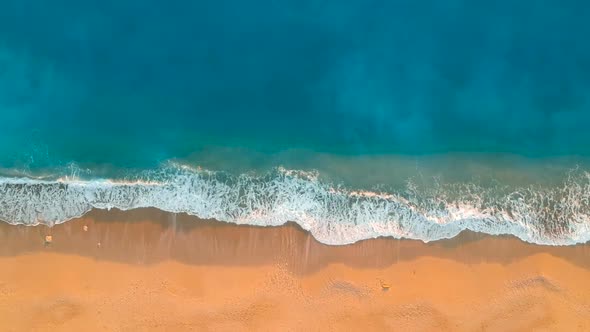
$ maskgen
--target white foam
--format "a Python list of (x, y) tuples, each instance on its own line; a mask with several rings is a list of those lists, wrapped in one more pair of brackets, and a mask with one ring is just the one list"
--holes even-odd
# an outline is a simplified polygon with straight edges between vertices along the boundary
[(418, 188), (410, 182), (404, 194), (349, 190), (319, 181), (318, 174), (280, 169), (261, 176), (246, 175), (234, 176), (181, 165), (171, 164), (156, 171), (145, 172), (130, 180), (86, 180), (64, 177), (54, 181), (25, 178), (0, 178), (0, 219), (13, 224), (35, 225), (41, 223), (51, 225), (81, 216), (92, 209), (129, 209), (153, 207), (169, 212), (182, 213), (234, 223), (266, 226), (281, 225), (289, 221), (294, 221), (313, 234), (318, 240), (327, 244), (344, 244), (381, 236), (417, 239), (429, 241), (453, 237), (465, 229), (494, 235), (511, 234), (529, 242), (552, 245), (568, 245), (590, 241), (590, 176), (586, 173), (569, 177), (563, 186), (552, 188), (524, 188), (512, 192), (501, 188), (485, 188), (470, 184), (435, 185), (428, 188)]

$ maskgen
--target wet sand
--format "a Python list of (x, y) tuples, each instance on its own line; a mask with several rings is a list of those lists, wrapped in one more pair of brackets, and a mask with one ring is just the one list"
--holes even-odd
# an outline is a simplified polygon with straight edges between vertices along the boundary
[[(50, 228), (44, 226), (28, 227), (0, 223), (0, 331), (139, 331), (334, 330), (483, 331), (590, 330), (590, 245), (551, 247), (527, 244), (510, 236), (495, 237), (466, 232), (455, 238), (426, 244), (419, 241), (379, 238), (344, 246), (324, 246), (294, 224), (277, 227), (240, 226), (166, 213), (151, 208), (131, 211), (94, 211), (82, 218)], [(49, 234), (52, 243), (44, 243)]]

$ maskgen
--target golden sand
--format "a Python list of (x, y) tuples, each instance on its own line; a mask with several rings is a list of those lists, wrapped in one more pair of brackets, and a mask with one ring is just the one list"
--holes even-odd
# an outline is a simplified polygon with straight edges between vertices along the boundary
[[(175, 216), (147, 209), (130, 212), (93, 212), (86, 217), (53, 227), (0, 226), (0, 331), (7, 331), (300, 331), (368, 331), (391, 330), (420, 331), (527, 331), (551, 330), (582, 331), (590, 328), (590, 246), (548, 247), (526, 244), (511, 237), (495, 237), (466, 233), (454, 239), (427, 244), (410, 240), (376, 239), (345, 246), (328, 246), (320, 244), (307, 233), (294, 225), (267, 228), (231, 225), (183, 216)], [(44, 240), (51, 235), (50, 244)]]

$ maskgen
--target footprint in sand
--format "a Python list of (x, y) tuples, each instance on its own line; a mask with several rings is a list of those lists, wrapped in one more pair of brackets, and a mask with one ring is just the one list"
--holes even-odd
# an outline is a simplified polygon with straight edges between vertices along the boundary
[(50, 325), (61, 325), (71, 320), (80, 315), (83, 311), (82, 306), (69, 300), (63, 299), (56, 300), (52, 300), (38, 306), (34, 311), (32, 315), (35, 325), (39, 325), (43, 326)]
[(362, 298), (369, 294), (369, 290), (363, 287), (360, 287), (353, 283), (348, 281), (340, 280), (331, 280), (326, 287), (326, 291), (333, 293), (336, 293), (342, 295), (350, 295), (355, 297)]

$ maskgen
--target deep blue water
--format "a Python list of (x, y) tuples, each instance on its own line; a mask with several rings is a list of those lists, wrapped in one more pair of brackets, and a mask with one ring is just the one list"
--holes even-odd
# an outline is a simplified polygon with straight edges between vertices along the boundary
[[(444, 173), (449, 183), (463, 183), (484, 178), (478, 185), (488, 189), (493, 182), (520, 188), (566, 188), (567, 171), (577, 166), (579, 173), (584, 173), (590, 153), (590, 55), (590, 4), (586, 1), (482, 1), (262, 0), (247, 1), (115, 0), (5, 0), (0, 2), (0, 172), (5, 175), (37, 177), (54, 171), (53, 177), (71, 176), (144, 178), (155, 169), (169, 168), (169, 159), (215, 171), (261, 176), (280, 167), (319, 172), (320, 181), (391, 192), (407, 185), (408, 178), (421, 177), (431, 186), (432, 178)], [(548, 218), (566, 225), (572, 221), (571, 213), (584, 222), (590, 217), (589, 210), (566, 212), (558, 209), (556, 217), (535, 215), (529, 222), (541, 224)], [(38, 212), (38, 217), (23, 217), (27, 222), (68, 219)], [(8, 198), (16, 193), (3, 189), (4, 208), (20, 203)], [(464, 191), (446, 188), (454, 194), (442, 201), (457, 199)], [(523, 238), (541, 242), (542, 234)], [(502, 202), (498, 210), (513, 213)], [(509, 202), (513, 196), (495, 193)], [(42, 211), (36, 203), (26, 208)], [(233, 213), (222, 218), (235, 221)], [(6, 212), (3, 219), (17, 218)]]
[(32, 153), (39, 163), (71, 161), (114, 164), (122, 166), (151, 165), (167, 158), (188, 156), (206, 146), (235, 146), (273, 152), (293, 147), (342, 154), (420, 154), (449, 152), (505, 152), (538, 156), (590, 153), (590, 43), (585, 42), (590, 34), (590, 5), (585, 1), (495, 1), (489, 4), (473, 1), (227, 1), (131, 1), (127, 0), (73, 1), (5, 0), (0, 3), (0, 139), (1, 163), (8, 167), (25, 162)]

